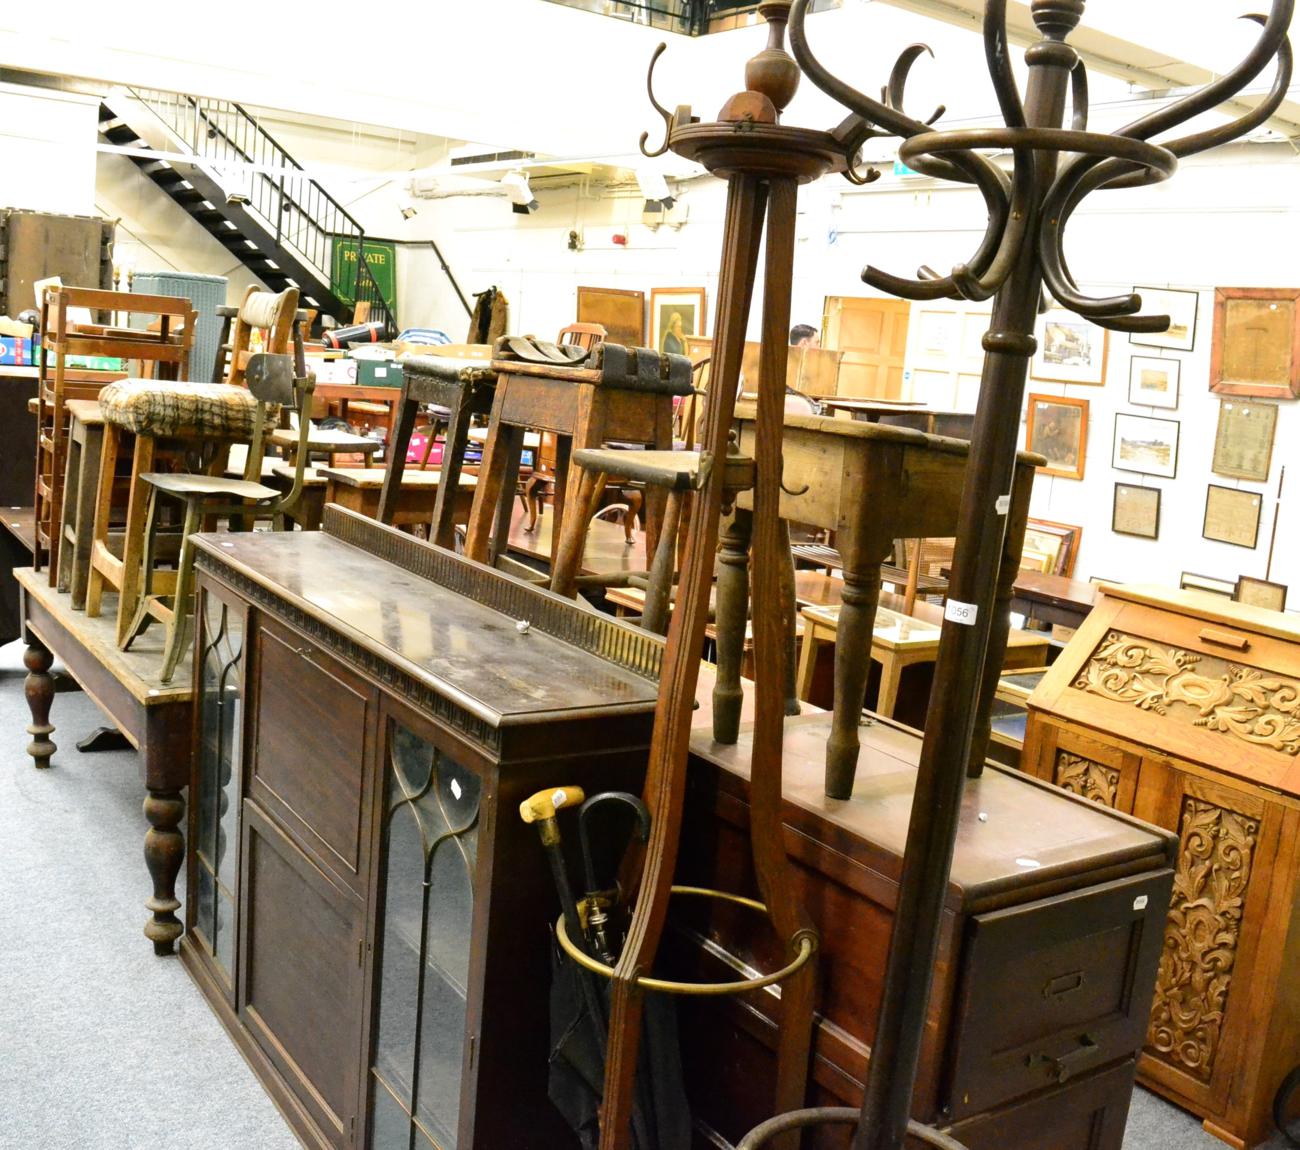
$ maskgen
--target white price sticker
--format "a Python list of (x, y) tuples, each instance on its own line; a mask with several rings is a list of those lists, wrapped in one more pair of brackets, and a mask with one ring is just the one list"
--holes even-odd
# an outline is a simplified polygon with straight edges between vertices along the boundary
[(450, 789), (455, 799), (459, 801), (462, 796), (463, 792), (461, 785), (457, 779), (453, 778), (450, 784)]
[(998, 497), (995, 503), (996, 513), (1001, 516), (1007, 515), (1010, 508), (1010, 494), (1005, 494)]
[(971, 626), (975, 625), (978, 613), (978, 606), (950, 599), (946, 603), (944, 615), (945, 619), (964, 625)]

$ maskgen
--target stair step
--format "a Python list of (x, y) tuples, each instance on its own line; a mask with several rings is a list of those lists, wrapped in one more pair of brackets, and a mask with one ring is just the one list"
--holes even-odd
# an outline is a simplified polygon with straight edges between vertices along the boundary
[(134, 146), (143, 142), (136, 132), (125, 124), (116, 124), (110, 127), (101, 129), (101, 133), (112, 143), (117, 145)]

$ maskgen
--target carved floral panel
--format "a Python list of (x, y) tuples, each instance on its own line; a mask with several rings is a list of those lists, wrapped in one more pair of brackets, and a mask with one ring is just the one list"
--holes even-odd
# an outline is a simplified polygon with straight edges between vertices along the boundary
[(1179, 857), (1160, 963), (1147, 1043), (1148, 1052), (1206, 1082), (1210, 1080), (1220, 1044), (1241, 929), (1243, 909), (1258, 840), (1260, 821), (1191, 796), (1185, 796), (1181, 815)]
[(1120, 778), (1120, 770), (1058, 748), (1056, 756), (1054, 779), (1056, 785), (1077, 795), (1111, 808), (1116, 807)]
[(1240, 740), (1291, 755), (1300, 754), (1300, 682), (1213, 657), (1159, 645), (1126, 634), (1110, 632), (1072, 683), (1073, 688), (1183, 721)]

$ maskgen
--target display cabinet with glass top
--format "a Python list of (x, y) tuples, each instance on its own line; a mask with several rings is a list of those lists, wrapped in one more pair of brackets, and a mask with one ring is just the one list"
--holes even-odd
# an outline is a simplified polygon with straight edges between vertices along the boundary
[(591, 790), (638, 788), (653, 720), (662, 640), (332, 507), (323, 532), (200, 536), (195, 747), (189, 846), (190, 898), (182, 959), (297, 1134), (307, 1145), (395, 1150), (557, 1150), (573, 1140), (547, 1096), (549, 949), (544, 943), (557, 911), (535, 837), (516, 815), (519, 802), (541, 788), (569, 783)]

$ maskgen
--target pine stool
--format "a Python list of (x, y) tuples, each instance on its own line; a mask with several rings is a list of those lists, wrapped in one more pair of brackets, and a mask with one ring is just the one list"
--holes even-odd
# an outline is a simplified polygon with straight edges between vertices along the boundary
[(83, 610), (85, 606), (90, 567), (91, 540), (104, 437), (104, 419), (98, 402), (93, 400), (67, 400), (66, 405), (70, 420), (67, 442), (67, 464), (64, 485), (63, 511), (57, 569), (57, 590), (70, 592), (72, 609)]

